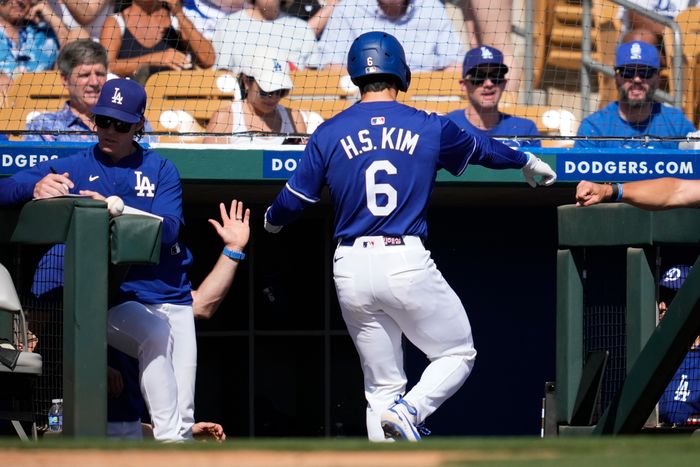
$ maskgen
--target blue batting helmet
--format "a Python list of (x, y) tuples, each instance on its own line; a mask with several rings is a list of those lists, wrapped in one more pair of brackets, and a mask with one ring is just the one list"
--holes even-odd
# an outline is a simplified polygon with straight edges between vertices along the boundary
[(353, 83), (358, 84), (357, 80), (366, 76), (384, 74), (395, 76), (400, 82), (400, 90), (406, 92), (410, 83), (411, 73), (407, 64), (403, 48), (397, 39), (392, 35), (379, 31), (373, 31), (361, 35), (355, 39), (349, 50), (347, 64), (348, 71)]

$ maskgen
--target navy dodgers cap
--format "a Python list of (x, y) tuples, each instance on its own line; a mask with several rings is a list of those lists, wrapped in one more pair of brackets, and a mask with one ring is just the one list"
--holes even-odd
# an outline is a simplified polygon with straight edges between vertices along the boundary
[(504, 63), (504, 57), (502, 52), (495, 48), (488, 46), (482, 46), (469, 50), (466, 54), (463, 63), (463, 71), (462, 76), (465, 77), (477, 66), (492, 65), (496, 65), (502, 68), (504, 74), (508, 71), (508, 67)]
[(106, 82), (102, 89), (97, 103), (92, 109), (93, 114), (106, 116), (130, 123), (138, 123), (143, 117), (145, 110), (147, 97), (144, 87), (135, 81), (124, 79), (114, 79)]
[(664, 273), (659, 281), (659, 285), (672, 290), (676, 290), (680, 289), (690, 272), (691, 266), (680, 264), (682, 265), (675, 265), (670, 268)]
[(660, 65), (659, 55), (656, 47), (645, 42), (638, 41), (634, 41), (621, 44), (616, 51), (615, 67), (632, 66), (646, 66), (659, 69)]

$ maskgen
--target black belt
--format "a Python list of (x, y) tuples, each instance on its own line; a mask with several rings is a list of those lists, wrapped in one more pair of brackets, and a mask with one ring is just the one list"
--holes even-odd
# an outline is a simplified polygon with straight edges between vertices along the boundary
[[(381, 238), (382, 238), (384, 242), (384, 246), (393, 246), (406, 245), (402, 236), (375, 236)], [(352, 238), (349, 238), (340, 240), (339, 245), (342, 246), (353, 246), (356, 239)]]

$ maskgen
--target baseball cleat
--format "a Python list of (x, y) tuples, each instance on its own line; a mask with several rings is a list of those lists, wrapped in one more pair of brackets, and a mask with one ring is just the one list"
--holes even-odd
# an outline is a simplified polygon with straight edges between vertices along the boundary
[(413, 422), (417, 418), (417, 413), (416, 409), (410, 406), (401, 396), (397, 396), (394, 404), (382, 414), (381, 421), (381, 425), (386, 438), (397, 440), (403, 440), (411, 442), (416, 442), (422, 440), (417, 428)]

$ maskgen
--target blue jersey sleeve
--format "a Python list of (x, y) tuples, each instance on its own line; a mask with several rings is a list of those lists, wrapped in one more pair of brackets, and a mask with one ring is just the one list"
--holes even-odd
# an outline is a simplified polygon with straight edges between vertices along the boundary
[(51, 172), (52, 167), (59, 173), (68, 172), (70, 177), (72, 164), (71, 158), (65, 158), (51, 161), (46, 161), (39, 163), (33, 167), (23, 170), (8, 178), (0, 179), (0, 206), (12, 206), (22, 204), (33, 199), (34, 186), (44, 177)]
[(454, 175), (461, 175), (469, 164), (481, 165), (488, 168), (497, 169), (520, 168), (524, 166), (527, 161), (527, 157), (524, 153), (514, 150), (503, 144), (491, 138), (469, 133), (458, 127), (454, 122), (447, 118), (441, 118), (442, 127), (441, 136), (441, 152), (439, 162), (440, 167), (444, 168)]
[(153, 213), (163, 217), (162, 238), (162, 243), (167, 245), (178, 241), (180, 227), (184, 222), (182, 211), (182, 190), (179, 173), (173, 163), (168, 160), (164, 160), (159, 179), (159, 185), (152, 205)]
[(312, 136), (305, 149), (300, 162), (294, 174), (290, 179), (283, 190), (279, 193), (267, 214), (268, 221), (272, 224), (279, 226), (286, 225), (297, 219), (305, 207), (316, 202), (320, 199), (320, 194), (325, 182), (325, 164), (322, 153), (317, 145), (316, 138)]

